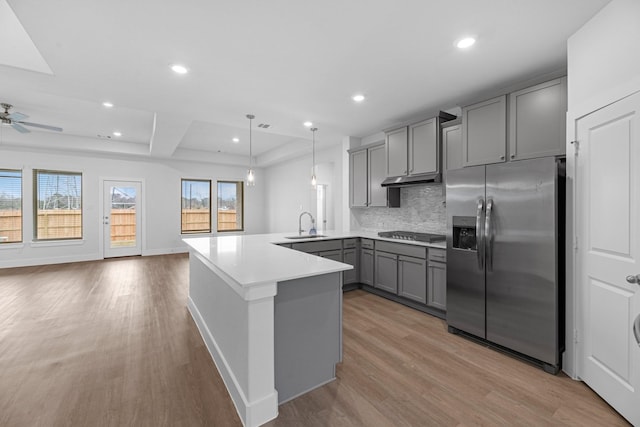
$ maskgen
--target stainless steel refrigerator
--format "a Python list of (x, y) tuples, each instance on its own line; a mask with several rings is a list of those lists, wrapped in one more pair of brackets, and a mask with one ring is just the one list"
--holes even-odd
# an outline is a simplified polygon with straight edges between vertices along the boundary
[(564, 345), (564, 160), (548, 157), (447, 171), (446, 180), (447, 242), (447, 321), (450, 332), (468, 334), (536, 363), (552, 374), (559, 371)]

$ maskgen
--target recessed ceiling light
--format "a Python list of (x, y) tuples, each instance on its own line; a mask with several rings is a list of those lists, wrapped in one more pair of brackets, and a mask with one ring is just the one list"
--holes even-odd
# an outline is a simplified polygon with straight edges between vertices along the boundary
[(461, 49), (465, 49), (470, 47), (475, 44), (476, 40), (475, 38), (471, 37), (467, 37), (460, 39), (456, 44), (457, 47)]
[(102, 105), (107, 108), (111, 108), (115, 105), (113, 103), (106, 101), (102, 103)]
[(310, 127), (313, 126), (313, 123), (309, 121), (306, 121), (302, 124), (306, 127)]
[(122, 136), (122, 133), (118, 131), (114, 131), (113, 134), (114, 136), (118, 137)]
[(184, 74), (188, 73), (188, 69), (184, 66), (179, 64), (175, 64), (171, 66), (171, 68), (175, 73), (180, 74)]
[(365, 96), (361, 94), (357, 94), (352, 97), (353, 101), (357, 102), (361, 102), (365, 100)]
[(238, 143), (239, 142), (239, 138), (235, 137), (231, 140), (235, 143)]

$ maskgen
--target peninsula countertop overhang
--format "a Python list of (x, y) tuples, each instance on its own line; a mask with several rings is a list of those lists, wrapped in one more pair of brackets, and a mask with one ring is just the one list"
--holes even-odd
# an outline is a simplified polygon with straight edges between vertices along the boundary
[(245, 288), (283, 281), (343, 271), (353, 269), (351, 265), (282, 247), (273, 243), (281, 243), (287, 234), (262, 234), (260, 235), (242, 235), (211, 237), (184, 238), (183, 241), (204, 260), (229, 277), (240, 286)]
[(395, 239), (381, 238), (374, 232), (352, 231), (354, 232), (324, 231), (322, 234), (327, 236), (304, 239), (286, 239), (296, 233), (281, 233), (246, 235), (232, 235), (212, 237), (186, 237), (182, 240), (206, 261), (231, 278), (239, 285), (245, 288), (270, 283), (348, 270), (354, 268), (350, 265), (279, 246), (277, 244), (352, 238), (368, 238), (428, 247), (445, 248), (445, 242), (431, 243), (400, 241)]

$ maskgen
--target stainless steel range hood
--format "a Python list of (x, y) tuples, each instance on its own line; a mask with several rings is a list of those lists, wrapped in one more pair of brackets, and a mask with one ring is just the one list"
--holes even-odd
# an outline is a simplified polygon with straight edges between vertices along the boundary
[(384, 180), (381, 184), (381, 186), (386, 187), (397, 187), (413, 185), (417, 185), (433, 183), (442, 183), (442, 175), (439, 173), (429, 173), (427, 174), (415, 175), (407, 176), (391, 177)]

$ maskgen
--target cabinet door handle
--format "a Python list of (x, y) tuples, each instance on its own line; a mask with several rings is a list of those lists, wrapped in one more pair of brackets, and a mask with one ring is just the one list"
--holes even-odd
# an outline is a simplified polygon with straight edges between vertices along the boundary
[(511, 156), (511, 159), (513, 159), (515, 158), (515, 154), (511, 154), (510, 158)]
[(500, 156), (500, 160), (505, 160), (505, 156), (503, 155), (504, 156)]

